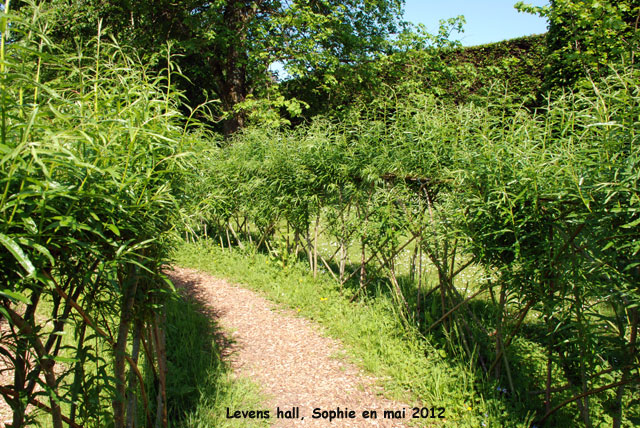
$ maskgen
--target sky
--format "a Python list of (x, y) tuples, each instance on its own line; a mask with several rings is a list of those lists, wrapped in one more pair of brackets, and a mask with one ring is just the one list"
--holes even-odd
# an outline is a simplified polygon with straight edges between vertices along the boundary
[[(532, 15), (518, 12), (513, 6), (518, 0), (406, 0), (404, 19), (415, 24), (421, 23), (425, 25), (430, 33), (437, 33), (439, 26), (439, 20), (464, 15), (466, 22), (464, 26), (464, 33), (451, 35), (453, 39), (458, 40), (465, 46), (479, 45), (527, 35), (543, 33), (547, 31), (547, 23), (545, 19)], [(550, 2), (543, 0), (524, 0), (524, 2), (536, 6), (543, 6)]]

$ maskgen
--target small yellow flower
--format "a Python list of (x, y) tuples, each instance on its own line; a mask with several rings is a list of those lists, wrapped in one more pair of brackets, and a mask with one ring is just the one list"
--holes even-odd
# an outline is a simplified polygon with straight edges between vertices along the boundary
[(472, 409), (469, 405), (467, 408), (468, 411), (471, 411)]
[(325, 298), (320, 298), (321, 301), (326, 301), (327, 300), (326, 296)]

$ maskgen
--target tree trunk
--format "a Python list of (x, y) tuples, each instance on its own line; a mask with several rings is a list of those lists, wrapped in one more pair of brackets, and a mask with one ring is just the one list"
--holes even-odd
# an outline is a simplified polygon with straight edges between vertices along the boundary
[(157, 399), (156, 428), (166, 428), (168, 424), (166, 389), (167, 366), (166, 343), (165, 329), (166, 321), (166, 308), (163, 308), (160, 314), (156, 314), (154, 330), (154, 335), (156, 342), (156, 346), (158, 369), (158, 379), (159, 381)]
[(229, 137), (245, 125), (246, 113), (237, 109), (238, 104), (244, 102), (248, 92), (247, 87), (247, 68), (248, 60), (245, 45), (247, 41), (247, 23), (255, 16), (256, 10), (242, 2), (233, 2), (227, 4), (223, 16), (227, 27), (233, 34), (229, 41), (226, 51), (222, 53), (222, 64), (218, 63), (213, 71), (214, 76), (218, 70), (223, 71), (218, 76), (219, 96), (226, 116), (223, 122), (223, 129), (225, 137)]
[[(133, 428), (135, 425), (137, 401), (135, 392), (136, 378), (135, 374), (131, 370), (128, 381), (129, 387), (127, 404), (126, 423), (126, 428)], [(142, 321), (138, 319), (135, 323), (135, 327), (132, 348), (132, 353), (131, 358), (137, 365), (139, 355), (141, 338), (143, 331), (143, 325)]]
[(313, 253), (313, 277), (316, 278), (317, 274), (317, 270), (318, 248), (318, 232), (320, 216), (320, 212), (319, 211), (316, 221), (314, 229)]
[[(634, 360), (636, 353), (636, 344), (638, 333), (638, 326), (640, 319), (637, 308), (631, 308), (629, 311), (629, 316), (631, 323), (631, 330), (628, 349), (627, 362), (629, 363), (623, 371), (621, 383), (616, 392), (615, 410), (612, 427), (615, 428), (620, 428), (622, 423), (623, 405), (624, 390), (625, 382), (629, 379)], [(624, 337), (625, 332), (622, 329), (621, 336)]]
[(134, 300), (138, 283), (136, 268), (131, 267), (128, 280), (132, 282), (126, 287), (122, 302), (121, 317), (118, 329), (118, 334), (115, 348), (114, 349), (114, 374), (116, 381), (116, 389), (114, 398), (112, 402), (114, 417), (114, 428), (125, 428), (125, 404), (126, 390), (125, 359), (126, 347), (130, 324), (133, 318), (133, 312)]
[[(57, 387), (57, 381), (54, 370), (55, 361), (48, 356), (42, 343), (35, 333), (31, 324), (24, 319), (12, 309), (9, 306), (4, 308), (9, 314), (13, 323), (19, 328), (21, 335), (28, 337), (37, 356), (45, 378), (45, 382), (49, 390), (50, 404), (53, 428), (63, 428), (63, 419), (56, 391)], [(23, 414), (19, 419), (25, 418)]]

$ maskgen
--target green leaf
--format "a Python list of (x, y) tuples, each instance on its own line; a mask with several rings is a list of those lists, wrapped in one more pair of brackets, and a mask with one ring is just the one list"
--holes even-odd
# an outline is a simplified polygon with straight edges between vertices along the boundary
[(106, 224), (105, 227), (106, 227), (113, 232), (116, 236), (120, 237), (120, 232), (118, 228), (113, 224)]
[(36, 270), (32, 263), (29, 259), (24, 253), (21, 248), (14, 240), (9, 237), (5, 235), (0, 233), (0, 244), (4, 245), (13, 255), (16, 259), (23, 267), (27, 272), (29, 276)]
[(50, 262), (52, 266), (55, 265), (55, 261), (51, 254), (47, 248), (28, 239), (24, 238), (21, 238), (18, 240), (21, 245), (25, 246), (30, 247), (37, 251), (46, 257)]
[(636, 226), (640, 225), (640, 218), (636, 220), (626, 224), (622, 226), (621, 227), (626, 229), (638, 227)]
[(6, 289), (2, 290), (0, 290), (0, 296), (6, 297), (26, 304), (31, 304), (31, 302), (29, 298), (20, 293)]
[(35, 222), (31, 217), (26, 217), (23, 221), (28, 232), (32, 234), (37, 234), (38, 232), (38, 228)]

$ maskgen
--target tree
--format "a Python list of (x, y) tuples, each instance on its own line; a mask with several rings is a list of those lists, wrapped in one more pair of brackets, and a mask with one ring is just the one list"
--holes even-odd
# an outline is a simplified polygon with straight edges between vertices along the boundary
[(547, 43), (550, 62), (547, 71), (547, 81), (550, 86), (564, 86), (573, 84), (582, 77), (589, 75), (593, 78), (607, 74), (610, 65), (614, 63), (636, 64), (636, 52), (640, 47), (640, 36), (638, 30), (640, 22), (640, 4), (633, 0), (552, 0), (549, 6), (535, 7), (519, 2), (515, 6), (518, 10), (539, 15), (548, 19), (549, 27)]
[(463, 32), (464, 16), (460, 16), (441, 21), (438, 32), (434, 34), (429, 33), (423, 24), (402, 23), (401, 30), (391, 39), (379, 44), (378, 51), (360, 57), (358, 61), (346, 61), (334, 64), (329, 74), (320, 68), (305, 74), (299, 74), (283, 83), (282, 88), (284, 93), (302, 100), (313, 106), (306, 112), (308, 116), (326, 113), (339, 116), (346, 115), (351, 108), (359, 109), (355, 105), (367, 105), (387, 98), (382, 94), (387, 91), (401, 98), (417, 92), (437, 92), (442, 82), (459, 78), (457, 71), (452, 73), (440, 56), (460, 46), (460, 42), (450, 40), (452, 32)]
[(389, 35), (399, 30), (404, 0), (218, 0), (214, 1), (184, 0), (177, 2), (145, 0), (139, 1), (112, 1), (84, 0), (77, 2), (49, 0), (52, 12), (59, 18), (52, 34), (59, 39), (71, 40), (75, 37), (85, 38), (94, 33), (99, 19), (122, 41), (135, 47), (150, 55), (156, 54), (166, 42), (174, 42), (174, 51), (180, 55), (178, 62), (184, 74), (191, 82), (184, 86), (191, 105), (197, 105), (211, 97), (219, 98), (225, 134), (229, 135), (244, 125), (248, 113), (243, 106), (248, 97), (264, 95), (275, 80), (268, 67), (275, 62), (281, 62), (292, 76), (313, 74), (327, 80), (343, 64), (354, 64), (374, 57), (387, 46)]

